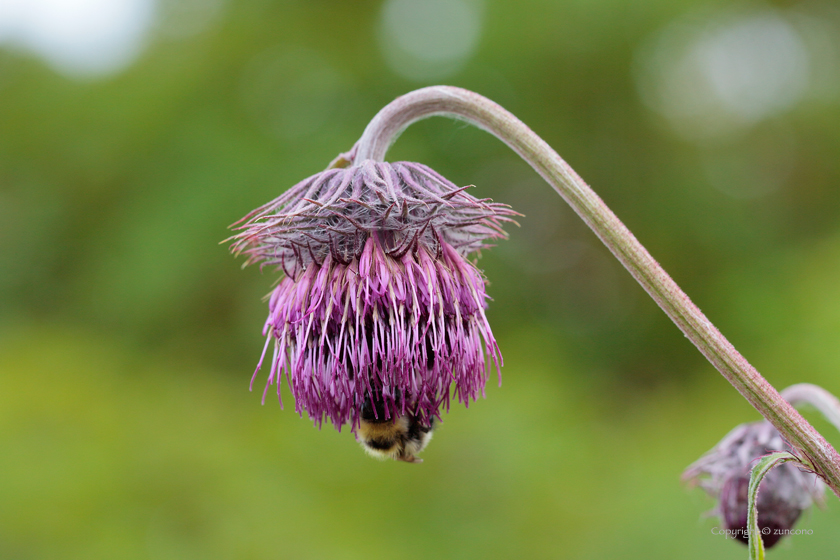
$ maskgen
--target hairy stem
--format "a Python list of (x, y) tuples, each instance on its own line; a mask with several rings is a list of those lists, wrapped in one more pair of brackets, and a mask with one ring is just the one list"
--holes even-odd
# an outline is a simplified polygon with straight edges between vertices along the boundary
[(367, 126), (355, 149), (355, 161), (360, 162), (367, 159), (383, 161), (386, 152), (402, 131), (413, 122), (435, 115), (445, 115), (466, 121), (493, 134), (509, 146), (535, 169), (568, 203), (680, 329), (712, 364), (811, 464), (840, 498), (840, 455), (746, 360), (691, 301), (626, 227), (592, 190), (552, 148), (517, 118), (497, 104), (475, 93), (455, 87), (435, 86), (414, 91), (395, 100), (382, 109)]

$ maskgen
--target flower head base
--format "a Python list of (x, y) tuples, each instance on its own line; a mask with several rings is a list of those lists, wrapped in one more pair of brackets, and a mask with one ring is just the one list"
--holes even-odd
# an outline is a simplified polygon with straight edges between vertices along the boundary
[(485, 316), (486, 298), (483, 276), (465, 256), (488, 246), (487, 240), (505, 236), (501, 224), (516, 214), (506, 206), (472, 197), (430, 169), (417, 163), (377, 163), (366, 161), (348, 168), (328, 170), (306, 179), (275, 200), (245, 217), (231, 250), (248, 255), (248, 262), (279, 266), (286, 274), (271, 295), (264, 336), (275, 343), (267, 386), (276, 383), (279, 398), (281, 376), (285, 371), (299, 414), (305, 410), (319, 426), (326, 416), (339, 429), (346, 421), (357, 427), (365, 402), (383, 402), (386, 416), (411, 414), (427, 425), (442, 407), (448, 408), (452, 382), (459, 400), (466, 405), (483, 392), (486, 375), (485, 352), (499, 368), (502, 358)]
[[(720, 502), (713, 513), (720, 515), (726, 530), (742, 542), (747, 543), (749, 536), (747, 528), (748, 490), (751, 468), (760, 457), (775, 451), (793, 451), (772, 425), (765, 421), (739, 425), (705, 455), (685, 470), (683, 480), (698, 484)], [(758, 524), (762, 530), (762, 539), (766, 548), (774, 546), (785, 533), (791, 529), (802, 513), (815, 502), (822, 503), (824, 484), (817, 475), (802, 470), (791, 463), (785, 463), (776, 467), (767, 474), (759, 487), (757, 500)]]

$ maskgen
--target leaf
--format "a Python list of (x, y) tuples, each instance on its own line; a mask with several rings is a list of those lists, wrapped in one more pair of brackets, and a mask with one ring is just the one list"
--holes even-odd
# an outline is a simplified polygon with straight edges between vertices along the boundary
[(747, 527), (748, 531), (750, 560), (764, 560), (765, 556), (764, 546), (761, 536), (761, 529), (758, 525), (758, 514), (756, 503), (759, 486), (765, 475), (773, 468), (786, 462), (793, 461), (801, 463), (799, 459), (790, 453), (781, 451), (771, 453), (762, 457), (752, 469), (748, 491), (748, 504)]

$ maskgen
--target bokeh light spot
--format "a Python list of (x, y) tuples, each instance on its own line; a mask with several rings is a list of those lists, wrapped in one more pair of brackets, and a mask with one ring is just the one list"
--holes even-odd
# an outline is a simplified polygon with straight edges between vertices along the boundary
[(383, 7), (381, 21), (381, 45), (386, 62), (394, 72), (406, 78), (416, 81), (434, 80), (449, 76), (461, 69), (475, 49), (480, 36), (483, 5), (479, 0), (387, 0)]
[(0, 0), (0, 42), (35, 53), (60, 73), (73, 77), (87, 77), (114, 73), (128, 66), (140, 54), (153, 19), (155, 5), (154, 0)]
[(814, 53), (813, 42), (806, 39), (808, 19), (769, 9), (727, 12), (704, 17), (692, 15), (673, 22), (660, 31), (638, 50), (636, 60), (637, 85), (643, 100), (650, 108), (664, 116), (678, 134), (688, 139), (701, 140), (744, 130), (762, 121), (790, 110), (802, 100), (817, 81), (814, 77), (825, 74), (821, 61), (833, 58)]
[(800, 99), (806, 87), (809, 75), (809, 56), (801, 39), (791, 25), (781, 18), (769, 13), (762, 13), (723, 26), (699, 42), (694, 48), (713, 91), (727, 110), (749, 122), (753, 122), (792, 106)]

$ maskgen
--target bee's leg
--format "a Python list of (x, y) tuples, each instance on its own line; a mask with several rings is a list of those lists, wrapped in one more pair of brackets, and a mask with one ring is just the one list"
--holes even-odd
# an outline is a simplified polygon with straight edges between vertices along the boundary
[(410, 463), (422, 463), (423, 459), (411, 454), (406, 455), (402, 454), (398, 456), (397, 455), (396, 459), (402, 461)]

